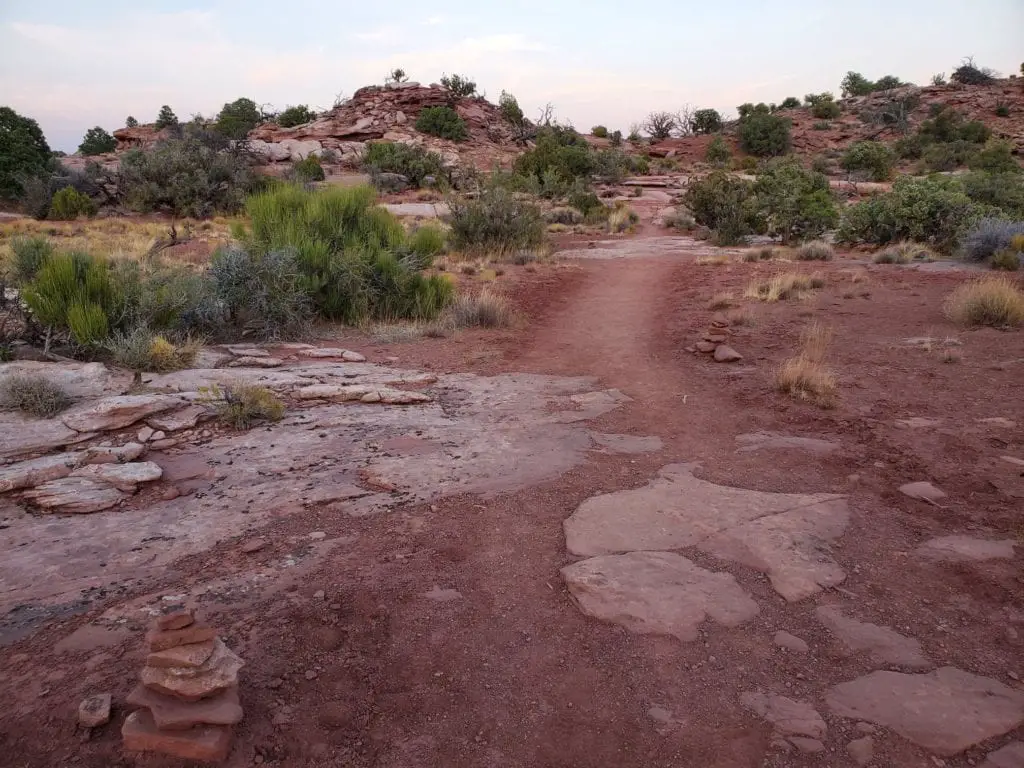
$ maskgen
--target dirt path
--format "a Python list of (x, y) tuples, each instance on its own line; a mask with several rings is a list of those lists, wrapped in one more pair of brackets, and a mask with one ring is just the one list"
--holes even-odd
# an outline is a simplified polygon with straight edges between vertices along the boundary
[[(928, 313), (956, 278), (885, 273), (870, 307), (840, 297), (843, 285), (808, 307), (763, 309), (755, 326), (734, 330), (733, 343), (747, 359), (730, 367), (685, 352), (713, 318), (706, 299), (724, 285), (738, 293), (756, 265), (733, 271), (694, 267), (690, 253), (580, 262), (526, 301), (530, 322), (523, 330), (452, 344), (430, 340), (401, 353), (404, 361), (484, 359), (486, 370), (593, 377), (631, 399), (586, 425), (594, 434), (627, 436), (551, 481), (499, 496), (465, 494), (358, 519), (335, 504), (282, 517), (259, 531), (268, 545), (253, 556), (241, 555), (235, 540), (183, 561), (153, 595), (192, 591), (286, 558), (297, 563), (269, 592), (240, 585), (229, 602), (199, 604), (245, 660), (241, 695), (246, 712), (229, 765), (392, 768), (423, 766), (779, 768), (858, 765), (845, 746), (869, 737), (877, 765), (975, 765), (1004, 742), (1024, 699), (1013, 699), (1024, 619), (1020, 574), (1013, 560), (939, 565), (923, 561), (915, 548), (933, 537), (966, 529), (982, 537), (1010, 537), (1013, 504), (977, 478), (977, 467), (1019, 447), (1010, 434), (979, 423), (996, 414), (974, 385), (984, 380), (1016, 399), (1021, 385), (1012, 371), (994, 372), (981, 363), (953, 371), (889, 342), (892, 334), (919, 335), (941, 323)], [(734, 585), (724, 599), (714, 584), (691, 637), (686, 617), (663, 617), (673, 631), (644, 635), (634, 606), (599, 620), (583, 614), (559, 570), (601, 549), (600, 535), (659, 536), (671, 527), (692, 539), (663, 548), (684, 553), (698, 575)], [(832, 688), (881, 669), (910, 673), (950, 664), (1014, 687), (985, 694), (985, 702), (1003, 695), (1006, 710), (978, 730), (977, 744), (958, 756), (869, 723), (866, 715), (836, 715), (825, 703)], [(68, 737), (70, 714), (82, 692), (68, 683), (68, 692), (50, 693), (46, 713), (25, 702), (1, 721), (0, 740), (26, 766), (178, 765), (158, 758), (120, 762), (118, 729), (108, 726), (84, 744)], [(123, 701), (142, 659), (137, 637), (55, 652), (53, 644), (82, 622), (71, 620), (14, 649), (19, 686), (59, 687), (89, 669), (90, 681)], [(765, 384), (772, 364), (794, 347), (807, 312), (857, 324), (840, 327), (836, 364), (849, 382), (874, 363), (834, 413), (776, 398)], [(785, 696), (807, 707), (796, 733), (781, 731), (740, 698), (757, 693)], [(839, 640), (835, 610), (889, 629), (887, 659), (869, 642), (852, 649)], [(952, 495), (942, 509), (906, 501), (892, 489), (928, 470)], [(769, 431), (817, 441), (813, 450), (739, 450), (742, 436)], [(839, 533), (791, 527), (791, 510), (825, 504)], [(777, 570), (779, 551), (756, 547), (779, 540), (798, 563), (796, 584), (810, 595), (794, 601), (782, 594), (795, 584)], [(942, 433), (899, 430), (894, 419), (926, 415), (949, 420)], [(657, 497), (659, 471), (684, 461), (701, 465), (676, 475), (679, 491)], [(325, 531), (331, 555), (307, 561), (309, 531)], [(979, 356), (999, 354), (1006, 341), (982, 335), (973, 340)], [(572, 515), (585, 533), (571, 555), (562, 523)], [(743, 550), (744, 520), (767, 528)], [(758, 498), (730, 502), (729, 488), (762, 490)], [(751, 504), (778, 505), (774, 512), (741, 517)], [(800, 640), (781, 648), (773, 638), (782, 629)], [(37, 729), (47, 736), (45, 745), (25, 735)], [(731, 624), (738, 603), (748, 614)], [(736, 509), (742, 519), (721, 525)]]

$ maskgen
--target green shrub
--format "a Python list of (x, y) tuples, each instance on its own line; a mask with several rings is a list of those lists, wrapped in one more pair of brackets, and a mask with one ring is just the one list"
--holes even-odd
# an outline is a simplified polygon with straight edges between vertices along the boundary
[(55, 220), (73, 220), (81, 216), (93, 216), (96, 212), (96, 205), (89, 197), (76, 191), (73, 187), (66, 187), (53, 194), (47, 218)]
[(949, 172), (969, 163), (978, 152), (975, 144), (960, 140), (954, 142), (933, 144), (925, 148), (922, 154), (922, 164), (929, 172)]
[(236, 429), (248, 429), (260, 423), (279, 421), (284, 415), (285, 405), (275, 394), (265, 387), (245, 385), (226, 386), (222, 392), (217, 388), (214, 393), (216, 398), (215, 404), (219, 419), (224, 423)]
[(623, 136), (621, 130), (617, 130), (610, 133), (609, 136), (610, 142), (612, 147), (617, 147), (621, 146), (623, 140)]
[(179, 122), (177, 117), (171, 108), (167, 105), (163, 105), (160, 109), (154, 125), (157, 130), (161, 130), (168, 127), (178, 126)]
[(133, 128), (138, 127), (139, 123), (137, 119), (132, 116), (127, 116), (125, 123), (125, 128)]
[(844, 98), (867, 95), (875, 90), (875, 84), (859, 73), (851, 71), (846, 74), (841, 83), (841, 91)]
[(998, 252), (1009, 249), (1014, 245), (1014, 239), (1024, 234), (1024, 221), (1009, 221), (1001, 219), (984, 218), (976, 221), (966, 232), (962, 240), (960, 251), (960, 257), (967, 261), (974, 262), (982, 262), (990, 259)]
[(26, 179), (38, 176), (45, 172), (52, 162), (51, 151), (36, 120), (21, 116), (9, 107), (0, 107), (0, 199), (18, 200), (23, 194), (23, 183)]
[(950, 78), (954, 82), (965, 85), (988, 85), (995, 81), (995, 73), (989, 68), (976, 66), (972, 57), (965, 58), (962, 64), (954, 70)]
[(800, 107), (801, 103), (799, 99), (791, 96), (786, 98), (779, 104), (778, 109), (795, 109)]
[(1024, 221), (1024, 174), (1017, 172), (991, 173), (982, 171), (974, 171), (958, 177), (966, 194), (976, 203), (997, 208), (1010, 217)]
[(468, 139), (468, 131), (465, 123), (455, 110), (447, 106), (433, 106), (424, 108), (420, 113), (415, 123), (416, 130), (427, 134), (458, 142)]
[(796, 256), (797, 260), (804, 261), (830, 261), (834, 256), (834, 250), (831, 245), (823, 241), (817, 240), (803, 244), (797, 251)]
[(258, 181), (245, 157), (240, 153), (218, 151), (196, 135), (162, 141), (149, 150), (136, 149), (125, 153), (120, 160), (119, 190), (130, 208), (142, 212), (168, 212), (179, 216), (204, 217), (219, 213), (236, 213), (242, 208), (247, 194), (257, 187)]
[(880, 194), (845, 208), (837, 238), (842, 242), (861, 242), (882, 245), (903, 240), (911, 240), (927, 243), (940, 251), (949, 252), (954, 248), (962, 232), (982, 215), (984, 209), (969, 199), (958, 180), (940, 177), (920, 179), (901, 177), (895, 181), (891, 192)]
[(602, 125), (597, 125), (592, 128), (591, 133), (594, 136), (598, 138), (607, 138), (609, 135), (608, 128)]
[(0, 381), (0, 406), (6, 409), (15, 410), (41, 418), (50, 418), (65, 410), (72, 404), (73, 400), (61, 385), (41, 375), (28, 375), (16, 374), (7, 376)]
[(821, 120), (829, 120), (839, 118), (842, 111), (840, 105), (831, 99), (822, 99), (815, 102), (811, 107), (812, 116)]
[(140, 325), (128, 332), (116, 332), (106, 341), (105, 346), (115, 364), (129, 370), (145, 372), (166, 372), (184, 369), (193, 365), (200, 346), (199, 341), (189, 340), (176, 344)]
[(1020, 268), (1021, 260), (1021, 252), (1010, 249), (1003, 249), (994, 254), (991, 260), (991, 267), (996, 270), (1011, 271), (1016, 271)]
[(831, 123), (825, 121), (823, 122), (817, 122), (812, 125), (812, 129), (822, 131), (831, 129)]
[(283, 254), (295, 254), (295, 266), (317, 312), (326, 317), (356, 323), (368, 319), (432, 319), (445, 307), (453, 292), (451, 284), (439, 276), (426, 277), (419, 272), (419, 258), (409, 252), (404, 231), (398, 220), (386, 210), (376, 205), (374, 191), (369, 187), (331, 187), (313, 191), (285, 185), (251, 197), (245, 206), (251, 220), (251, 229), (243, 239), (253, 259), (283, 258)]
[(603, 203), (594, 192), (582, 185), (578, 185), (569, 191), (568, 202), (571, 207), (579, 211), (585, 217), (590, 217), (593, 212), (599, 211), (605, 207)]
[(225, 309), (227, 322), (243, 333), (259, 339), (295, 338), (305, 332), (313, 316), (314, 308), (310, 296), (310, 287), (294, 252), (277, 250), (254, 254), (237, 246), (216, 251), (211, 259), (209, 274), (215, 296)]
[(991, 129), (984, 123), (980, 121), (966, 121), (960, 127), (958, 133), (960, 140), (976, 144), (983, 144), (991, 138)]
[(456, 74), (450, 76), (444, 75), (440, 78), (441, 85), (451, 92), (454, 97), (459, 98), (467, 98), (476, 95), (477, 91), (477, 85), (471, 78)]
[(790, 133), (790, 121), (782, 117), (765, 113), (756, 112), (740, 120), (738, 129), (740, 145), (745, 153), (758, 157), (772, 157), (785, 154), (789, 151), (791, 142)]
[(753, 208), (756, 213), (757, 230), (779, 237), (785, 242), (802, 241), (819, 237), (838, 223), (839, 215), (826, 177), (822, 174), (806, 169), (797, 160), (785, 158), (768, 162), (758, 175), (752, 189), (754, 195)]
[(557, 207), (543, 213), (544, 221), (548, 224), (575, 225), (583, 223), (585, 215), (575, 208), (565, 207)]
[(842, 157), (841, 162), (842, 167), (849, 172), (858, 171), (868, 172), (870, 180), (878, 182), (886, 181), (891, 177), (896, 158), (894, 152), (883, 143), (874, 141), (858, 141), (849, 147)]
[[(624, 156), (616, 150), (607, 150), (601, 154), (593, 152), (584, 138), (572, 130), (556, 126), (546, 126), (538, 131), (534, 148), (520, 155), (514, 163), (514, 173), (540, 181), (541, 194), (550, 198), (563, 196), (578, 179), (586, 184), (597, 167), (598, 157), (604, 158), (602, 170), (607, 172), (610, 161), (620, 162)], [(621, 173), (621, 168), (614, 173)]]
[(717, 170), (702, 179), (691, 180), (684, 196), (684, 201), (697, 223), (714, 230), (720, 245), (734, 244), (742, 241), (744, 237), (754, 231), (752, 222), (756, 216), (756, 201), (753, 196), (753, 185), (749, 182), (732, 176), (725, 171)]
[(11, 248), (13, 256), (13, 271), (15, 282), (19, 285), (26, 285), (32, 281), (46, 262), (54, 253), (53, 247), (45, 237), (38, 236), (34, 237), (16, 237), (11, 242)]
[(124, 319), (127, 311), (125, 288), (115, 272), (104, 260), (82, 253), (56, 254), (46, 259), (35, 278), (23, 291), (23, 296), (32, 313), (39, 322), (56, 330), (68, 332), (75, 342), (83, 346), (99, 346)]
[(705, 153), (705, 160), (710, 163), (717, 164), (727, 164), (732, 157), (731, 151), (722, 136), (716, 136), (709, 145)]
[(441, 156), (422, 147), (392, 142), (374, 142), (368, 144), (363, 159), (363, 170), (372, 176), (376, 174), (385, 173), (398, 174), (405, 177), (413, 186), (420, 187), (431, 177), (438, 181), (447, 178)]
[(716, 109), (701, 109), (694, 112), (692, 117), (690, 126), (693, 132), (698, 135), (714, 133), (721, 130), (723, 123), (721, 114)]
[(430, 224), (417, 226), (410, 234), (407, 243), (409, 250), (419, 258), (423, 267), (429, 266), (433, 263), (433, 259), (444, 251), (446, 242), (445, 232), (438, 226)]
[(320, 158), (312, 154), (303, 159), (293, 163), (291, 171), (291, 175), (294, 180), (300, 183), (307, 183), (324, 181), (325, 177), (325, 173), (321, 164)]
[(101, 127), (97, 126), (87, 131), (78, 149), (79, 154), (88, 156), (109, 153), (114, 151), (117, 143), (115, 138)]
[(995, 108), (994, 113), (997, 117), (1005, 118), (1010, 116), (1011, 111), (1009, 106), (1004, 102), (1000, 101)]
[(1003, 140), (990, 140), (985, 144), (984, 148), (968, 159), (968, 165), (972, 170), (981, 171), (987, 171), (993, 173), (1018, 173), (1022, 170), (1014, 158), (1010, 142)]
[(309, 109), (307, 105), (289, 106), (279, 114), (276, 121), (282, 128), (289, 128), (308, 123), (316, 119), (317, 115), (315, 111)]
[(501, 188), (485, 188), (475, 200), (457, 199), (450, 203), (451, 242), (455, 249), (471, 252), (491, 252), (503, 254), (535, 248), (544, 241), (544, 221), (537, 205), (515, 199), (511, 193)]
[(813, 172), (822, 174), (827, 176), (831, 171), (831, 165), (829, 160), (825, 155), (819, 154), (812, 157), (811, 169)]
[(259, 125), (263, 119), (262, 113), (252, 99), (242, 97), (233, 102), (224, 104), (216, 119), (215, 130), (222, 135), (233, 140), (242, 140), (246, 138), (249, 132)]
[(503, 119), (512, 129), (515, 136), (520, 139), (525, 138), (529, 123), (524, 114), (515, 96), (503, 90), (500, 95), (498, 103), (499, 111)]

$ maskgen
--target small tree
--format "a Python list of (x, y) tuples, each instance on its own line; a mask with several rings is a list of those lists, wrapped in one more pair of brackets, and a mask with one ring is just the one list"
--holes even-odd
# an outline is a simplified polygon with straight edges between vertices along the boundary
[(891, 176), (896, 157), (892, 149), (884, 144), (874, 141), (860, 141), (853, 144), (844, 154), (841, 161), (842, 166), (847, 172), (864, 171), (868, 173), (872, 181), (880, 182), (888, 180)]
[(945, 73), (938, 73), (933, 75), (931, 79), (931, 84), (934, 86), (942, 86), (947, 84)]
[(231, 103), (225, 103), (216, 120), (215, 130), (227, 138), (235, 140), (243, 140), (262, 120), (262, 115), (254, 100), (242, 97)]
[(416, 130), (425, 133), (454, 141), (464, 141), (468, 136), (467, 128), (465, 123), (456, 111), (447, 106), (434, 106), (424, 108), (420, 113), (415, 123)]
[(843, 97), (861, 96), (870, 94), (875, 88), (875, 84), (859, 73), (851, 71), (846, 74), (841, 83), (841, 92)]
[(989, 68), (985, 67), (978, 67), (975, 63), (973, 57), (968, 57), (963, 60), (961, 65), (954, 70), (951, 76), (951, 81), (964, 85), (987, 85), (995, 81), (995, 72)]
[(891, 75), (884, 76), (874, 83), (873, 91), (879, 91), (890, 90), (901, 86), (904, 83), (898, 78)]
[(669, 138), (677, 126), (677, 118), (671, 113), (662, 111), (650, 113), (644, 121), (642, 125), (643, 130), (655, 140), (663, 140)]
[(309, 109), (307, 105), (289, 106), (277, 116), (277, 122), (281, 127), (288, 128), (308, 123), (317, 118), (316, 112)]
[(51, 151), (38, 124), (35, 120), (20, 115), (8, 107), (0, 107), (0, 198), (13, 199), (20, 198), (23, 193), (23, 183), (27, 178), (40, 175), (51, 163)]
[(397, 84), (407, 82), (410, 78), (403, 68), (395, 68), (389, 72), (385, 79), (385, 84)]
[(160, 109), (154, 125), (157, 130), (161, 130), (168, 127), (177, 126), (179, 122), (177, 117), (169, 105), (163, 105)]
[(591, 133), (594, 137), (599, 138), (608, 138), (609, 134), (608, 128), (602, 125), (597, 125), (592, 128)]
[(721, 115), (717, 110), (708, 108), (695, 111), (691, 120), (692, 131), (696, 134), (707, 134), (714, 133), (721, 130), (723, 121)]
[(741, 146), (744, 152), (759, 157), (771, 157), (785, 154), (789, 151), (791, 143), (790, 129), (791, 124), (788, 119), (767, 113), (755, 112), (740, 121), (738, 132)]
[(139, 123), (138, 123), (137, 119), (132, 116), (127, 116), (125, 123), (125, 128), (133, 128), (138, 127)]
[(457, 98), (467, 98), (476, 95), (477, 91), (477, 84), (469, 78), (458, 74), (454, 74), (450, 76), (444, 75), (440, 79), (441, 84)]
[(705, 158), (707, 162), (715, 164), (723, 164), (727, 162), (731, 159), (731, 151), (721, 136), (716, 136), (709, 145), (706, 151)]
[(780, 237), (785, 242), (810, 240), (819, 237), (839, 222), (839, 214), (830, 190), (828, 179), (822, 174), (805, 169), (797, 160), (787, 158), (770, 161), (759, 173), (753, 188), (758, 219), (764, 223), (767, 234)]
[(498, 104), (500, 113), (505, 122), (510, 125), (517, 138), (525, 138), (527, 128), (528, 124), (521, 108), (515, 96), (503, 90), (500, 95)]
[(80, 154), (89, 156), (102, 154), (113, 152), (116, 147), (116, 139), (101, 127), (97, 126), (87, 131), (78, 149)]
[(801, 104), (800, 100), (796, 97), (791, 96), (784, 99), (778, 107), (780, 109), (792, 109), (799, 108)]

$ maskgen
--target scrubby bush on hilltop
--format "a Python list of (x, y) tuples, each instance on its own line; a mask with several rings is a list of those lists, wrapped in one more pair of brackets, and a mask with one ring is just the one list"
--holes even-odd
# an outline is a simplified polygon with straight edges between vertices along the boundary
[(79, 153), (86, 156), (102, 154), (113, 152), (116, 147), (116, 139), (101, 127), (97, 126), (87, 131), (78, 149)]
[(755, 110), (740, 120), (738, 130), (740, 145), (745, 153), (758, 157), (772, 157), (786, 154), (791, 147), (790, 121), (786, 118)]
[(468, 131), (465, 123), (455, 110), (447, 106), (434, 106), (424, 108), (420, 113), (415, 123), (416, 130), (427, 134), (458, 142), (466, 140), (468, 136)]
[(374, 142), (367, 145), (362, 162), (363, 170), (369, 174), (372, 180), (377, 176), (384, 173), (401, 175), (406, 178), (411, 185), (418, 187), (423, 186), (430, 176), (437, 183), (447, 179), (441, 156), (422, 147), (392, 142)]
[(23, 195), (23, 180), (43, 173), (51, 165), (51, 151), (37, 122), (33, 119), (21, 116), (9, 107), (0, 107), (0, 199), (17, 200)]
[(658, 140), (663, 140), (669, 138), (678, 125), (676, 116), (668, 112), (660, 111), (662, 112), (653, 112), (648, 115), (643, 122), (642, 127), (645, 132), (653, 139)]
[(298, 105), (294, 106), (289, 106), (278, 115), (276, 121), (280, 127), (289, 128), (308, 123), (316, 119), (317, 115), (315, 111), (309, 109), (307, 105)]
[(796, 97), (791, 96), (786, 98), (778, 105), (778, 109), (792, 109), (799, 108), (801, 104), (800, 100)]
[(157, 130), (161, 130), (165, 128), (179, 125), (179, 120), (169, 105), (163, 105), (160, 109), (154, 125)]
[(758, 230), (779, 238), (785, 243), (816, 239), (837, 225), (839, 214), (826, 177), (822, 174), (806, 169), (796, 160), (787, 158), (770, 161), (758, 174), (752, 189), (755, 201), (754, 209), (759, 220)]
[(469, 252), (489, 252), (507, 254), (535, 248), (544, 241), (544, 222), (538, 207), (531, 203), (516, 199), (510, 191), (496, 186), (488, 186), (481, 190), (477, 198), (453, 200), (450, 204), (451, 243), (453, 248)]
[(974, 62), (973, 57), (969, 57), (964, 59), (960, 66), (955, 69), (950, 78), (954, 82), (965, 85), (988, 85), (995, 81), (996, 77), (996, 73), (988, 67), (978, 67)]
[(442, 86), (449, 90), (455, 98), (467, 98), (476, 95), (477, 89), (477, 85), (471, 78), (456, 74), (449, 76), (444, 74), (440, 80)]
[(242, 97), (233, 102), (224, 104), (216, 119), (215, 130), (227, 138), (234, 140), (244, 140), (249, 132), (261, 123), (263, 119), (262, 113), (252, 99)]
[(693, 133), (698, 135), (714, 133), (721, 130), (723, 123), (722, 117), (717, 110), (708, 108), (695, 111), (691, 120), (691, 126)]
[(849, 172), (860, 171), (866, 172), (871, 180), (878, 182), (886, 181), (891, 177), (896, 158), (894, 153), (889, 147), (882, 143), (874, 141), (858, 141), (849, 147), (843, 155), (841, 162), (843, 168)]

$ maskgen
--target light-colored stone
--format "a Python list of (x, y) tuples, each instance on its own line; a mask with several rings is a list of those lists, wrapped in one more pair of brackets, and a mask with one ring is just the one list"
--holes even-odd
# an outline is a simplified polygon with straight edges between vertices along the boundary
[(978, 420), (978, 423), (987, 426), (1000, 428), (1013, 429), (1017, 426), (1017, 423), (1013, 420), (1003, 417), (991, 417), (989, 418), (983, 418)]
[(448, 602), (463, 599), (463, 595), (457, 590), (453, 589), (443, 589), (434, 584), (433, 588), (424, 594), (426, 598), (436, 602)]
[(846, 616), (835, 606), (821, 606), (816, 609), (816, 616), (841, 642), (850, 652), (867, 651), (876, 661), (919, 669), (928, 667), (932, 664), (925, 655), (920, 643), (915, 639), (906, 637), (886, 627), (856, 620)]
[(80, 703), (78, 710), (78, 723), (81, 727), (88, 728), (98, 727), (105, 724), (110, 720), (111, 712), (112, 696), (108, 692), (91, 696)]
[(934, 503), (946, 498), (947, 494), (940, 489), (928, 482), (924, 481), (903, 484), (899, 489), (901, 493), (913, 499)]
[(117, 463), (124, 463), (133, 461), (141, 456), (145, 451), (145, 446), (137, 442), (130, 442), (119, 446), (105, 445), (90, 446), (78, 454), (77, 465)]
[(368, 393), (375, 391), (374, 387), (366, 385), (347, 385), (320, 384), (303, 387), (293, 392), (294, 397), (301, 400), (324, 399), (340, 402), (358, 400)]
[(806, 737), (795, 737), (788, 737), (788, 741), (800, 751), (809, 754), (816, 754), (825, 751), (825, 746), (820, 740)]
[(80, 454), (74, 453), (61, 453), (20, 462), (0, 467), (0, 493), (32, 487), (51, 480), (69, 476), (76, 466)]
[(161, 616), (157, 619), (156, 626), (158, 630), (177, 630), (192, 626), (195, 622), (194, 614), (187, 610), (178, 610)]
[[(209, 417), (213, 415), (209, 408), (203, 405), (191, 405), (182, 409), (157, 415), (148, 419), (147, 423), (156, 430), (163, 432), (174, 432), (195, 427), (204, 417)], [(157, 439), (154, 434), (152, 439)]]
[(268, 368), (278, 368), (284, 363), (280, 358), (272, 357), (260, 357), (247, 356), (236, 358), (227, 364), (231, 367)]
[(639, 436), (623, 434), (610, 434), (591, 431), (590, 436), (603, 450), (609, 453), (634, 455), (662, 450), (663, 444), (661, 438), (654, 436)]
[(227, 351), (236, 357), (271, 357), (270, 353), (266, 350), (252, 345), (248, 346), (242, 346), (231, 346), (227, 347)]
[(215, 650), (215, 640), (209, 640), (202, 642), (182, 645), (148, 654), (145, 665), (158, 668), (200, 668), (209, 660)]
[(0, 433), (3, 437), (0, 441), (0, 458), (7, 458), (28, 454), (46, 452), (78, 442), (83, 437), (78, 432), (67, 427), (59, 418), (49, 419), (31, 419), (19, 413), (8, 411), (0, 411)]
[[(296, 351), (298, 356), (308, 358), (314, 359), (337, 358), (352, 362), (365, 362), (365, 357), (345, 349), (339, 348), (321, 347), (323, 348), (309, 348)], [(345, 355), (354, 355), (360, 359), (348, 360)]]
[(154, 630), (147, 633), (146, 640), (150, 652), (157, 652), (185, 645), (207, 642), (216, 638), (216, 630), (208, 626), (193, 623), (187, 627), (175, 630)]
[(949, 562), (976, 562), (994, 559), (1013, 559), (1015, 552), (1016, 541), (1012, 539), (994, 540), (982, 539), (964, 535), (952, 535), (932, 539), (922, 544), (916, 551), (927, 559)]
[(802, 639), (783, 630), (779, 630), (775, 634), (773, 639), (776, 645), (791, 651), (801, 653), (806, 653), (810, 650), (808, 644)]
[(872, 736), (866, 736), (852, 741), (847, 744), (846, 750), (851, 759), (859, 766), (865, 766), (869, 764), (874, 756), (874, 742)]
[(708, 571), (679, 555), (667, 552), (634, 552), (623, 555), (600, 556), (564, 567), (561, 572), (576, 603), (585, 614), (621, 625), (636, 633), (673, 635), (684, 642), (697, 639), (698, 626), (708, 618), (725, 626), (737, 626), (758, 614), (757, 605), (730, 574)]
[(808, 703), (792, 699), (785, 696), (754, 691), (741, 693), (740, 702), (744, 707), (770, 723), (783, 736), (801, 736), (817, 739), (823, 738), (828, 728), (818, 712)]
[(214, 640), (214, 650), (208, 659), (199, 667), (159, 667), (147, 666), (142, 669), (140, 680), (144, 686), (158, 693), (176, 697), (186, 701), (196, 701), (211, 696), (238, 685), (238, 672), (245, 663), (218, 639)]
[(736, 453), (754, 452), (762, 450), (801, 450), (817, 455), (827, 455), (833, 453), (841, 447), (838, 443), (821, 439), (779, 434), (768, 432), (759, 432), (748, 434), (743, 434), (736, 437), (736, 441), (741, 444)]
[(719, 344), (714, 351), (714, 361), (723, 363), (737, 362), (743, 360), (743, 356), (730, 346), (723, 344)]
[(78, 514), (86, 514), (112, 508), (127, 496), (107, 483), (83, 477), (66, 477), (43, 483), (36, 487), (25, 492), (24, 498), (46, 512), (64, 512)]
[(226, 759), (230, 750), (232, 735), (232, 728), (224, 726), (201, 726), (184, 730), (159, 730), (151, 714), (146, 710), (142, 709), (129, 714), (122, 728), (123, 746), (126, 751), (155, 752), (189, 760), (212, 762), (219, 762)]
[(244, 715), (240, 704), (237, 686), (196, 702), (183, 702), (173, 697), (160, 694), (139, 685), (129, 695), (126, 701), (131, 706), (149, 709), (157, 729), (177, 731), (187, 729), (200, 725), (218, 725), (229, 726), (239, 723)]
[(833, 687), (826, 695), (827, 706), (837, 716), (869, 721), (885, 727), (924, 748), (943, 756), (952, 756), (978, 743), (1010, 731), (1024, 723), (1024, 692), (1013, 689), (993, 679), (977, 676), (952, 667), (944, 667), (926, 674), (908, 674), (881, 670)]
[(908, 417), (910, 418), (896, 419), (895, 424), (898, 428), (911, 429), (926, 429), (938, 427), (942, 424), (942, 419), (927, 417)]
[(108, 397), (77, 406), (65, 412), (59, 417), (66, 426), (79, 432), (98, 432), (118, 429), (129, 426), (146, 417), (179, 406), (182, 401), (176, 397), (160, 394), (145, 394)]
[(148, 442), (154, 433), (154, 429), (148, 426), (143, 426), (137, 434), (137, 438), (140, 443), (144, 443)]
[(990, 753), (983, 764), (982, 762), (981, 768), (1024, 768), (1024, 742), (1020, 741), (1013, 741), (998, 749)]
[(71, 477), (81, 477), (106, 483), (122, 491), (130, 493), (135, 491), (139, 484), (158, 480), (162, 475), (162, 469), (157, 463), (148, 462), (134, 462), (123, 464), (99, 464), (82, 467), (73, 471)]

